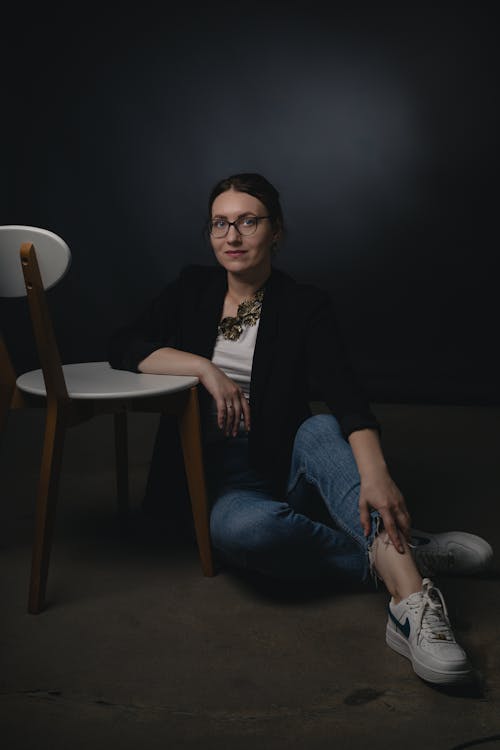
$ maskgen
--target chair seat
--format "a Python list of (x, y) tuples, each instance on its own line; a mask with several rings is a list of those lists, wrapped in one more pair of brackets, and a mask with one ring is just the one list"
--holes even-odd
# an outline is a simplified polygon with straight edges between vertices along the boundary
[[(82, 363), (64, 365), (63, 369), (68, 395), (74, 399), (105, 399), (138, 398), (173, 393), (185, 390), (199, 383), (199, 378), (192, 376), (168, 375), (157, 375), (145, 374), (113, 369), (108, 362), (86, 362)], [(46, 390), (42, 370), (38, 369), (24, 373), (16, 379), (16, 384), (21, 391), (38, 396), (46, 396)]]

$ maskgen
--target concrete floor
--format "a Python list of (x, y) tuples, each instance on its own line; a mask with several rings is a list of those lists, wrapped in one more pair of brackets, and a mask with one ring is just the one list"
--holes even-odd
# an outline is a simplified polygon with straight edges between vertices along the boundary
[(135, 414), (130, 426), (133, 511), (128, 529), (120, 528), (115, 519), (111, 420), (105, 416), (70, 430), (66, 444), (46, 610), (37, 617), (26, 613), (34, 501), (44, 418), (40, 411), (12, 413), (0, 447), (2, 607), (0, 630), (0, 745), (7, 750), (131, 748), (303, 749), (330, 748), (418, 748), (445, 750), (461, 747), (500, 748), (500, 591), (499, 586), (500, 514), (500, 408), (374, 404), (383, 426), (384, 449), (393, 475), (405, 495), (416, 527), (435, 531), (461, 529), (484, 535), (495, 548), (494, 569), (480, 577), (436, 579), (446, 598), (457, 638), (466, 647), (477, 670), (475, 682), (458, 692), (430, 687), (414, 675), (410, 663), (385, 646), (386, 591), (336, 590), (328, 582), (284, 584), (223, 569), (213, 578), (203, 578), (192, 536), (181, 526), (168, 530), (143, 517), (140, 508), (156, 426), (156, 417)]

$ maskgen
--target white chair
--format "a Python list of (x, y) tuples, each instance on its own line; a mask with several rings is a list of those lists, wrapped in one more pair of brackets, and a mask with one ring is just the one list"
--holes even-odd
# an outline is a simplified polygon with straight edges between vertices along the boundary
[(45, 596), (64, 438), (66, 429), (101, 414), (110, 413), (114, 414), (118, 509), (124, 515), (128, 508), (128, 478), (127, 411), (155, 412), (177, 416), (196, 535), (203, 573), (207, 576), (214, 575), (209, 529), (209, 518), (203, 465), (198, 398), (198, 378), (189, 376), (147, 375), (112, 369), (107, 362), (90, 362), (62, 365), (45, 293), (63, 278), (71, 262), (71, 250), (62, 238), (46, 229), (19, 225), (0, 226), (0, 297), (27, 297), (32, 325), (41, 368), (16, 376), (4, 339), (0, 336), (0, 432), (4, 427), (9, 409), (45, 406), (46, 410), (46, 423), (36, 505), (35, 534), (33, 547), (28, 609), (29, 613), (38, 613), (45, 607)]

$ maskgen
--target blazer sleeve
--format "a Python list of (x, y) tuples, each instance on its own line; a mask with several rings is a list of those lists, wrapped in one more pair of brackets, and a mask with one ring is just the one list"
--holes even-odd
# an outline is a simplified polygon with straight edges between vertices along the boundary
[(344, 435), (346, 439), (350, 433), (360, 429), (371, 428), (381, 431), (380, 424), (371, 409), (367, 395), (358, 378), (349, 359), (346, 347), (339, 329), (333, 304), (329, 295), (326, 291), (315, 289), (312, 310), (308, 323), (308, 333), (306, 349), (310, 390), (314, 397), (325, 402), (333, 415), (338, 419)]
[(182, 277), (182, 271), (178, 278), (167, 285), (163, 290), (144, 310), (138, 317), (115, 330), (111, 335), (108, 341), (108, 360), (112, 368), (138, 372), (138, 364), (145, 358), (157, 349), (167, 346), (174, 346), (178, 337), (181, 295)]

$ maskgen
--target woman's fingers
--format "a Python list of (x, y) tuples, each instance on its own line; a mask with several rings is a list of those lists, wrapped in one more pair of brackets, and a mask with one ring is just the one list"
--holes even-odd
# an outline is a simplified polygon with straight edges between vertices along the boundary
[(234, 429), (234, 420), (235, 412), (234, 405), (232, 400), (228, 400), (226, 403), (226, 410), (225, 431), (225, 435), (228, 436), (233, 433)]
[(249, 432), (250, 430), (250, 408), (249, 403), (246, 397), (242, 394), (241, 404), (242, 402), (242, 410), (244, 419), (244, 423), (246, 431)]
[(228, 436), (232, 428), (233, 408), (232, 401), (226, 401), (226, 410), (225, 431), (225, 435)]
[(404, 553), (405, 549), (404, 542), (409, 543), (411, 537), (410, 518), (407, 511), (400, 509), (393, 511), (386, 509), (379, 511), (383, 522), (383, 526), (388, 535), (391, 542), (400, 553)]
[(396, 522), (398, 527), (401, 531), (407, 542), (409, 542), (411, 537), (411, 519), (409, 514), (406, 509), (398, 509), (395, 514), (396, 518)]
[(238, 431), (241, 414), (241, 406), (239, 398), (235, 398), (232, 402), (228, 403), (228, 416), (226, 428), (226, 435), (231, 434), (234, 438)]
[[(392, 511), (386, 508), (379, 511), (385, 529), (392, 543), (399, 552), (404, 553), (403, 538), (407, 538), (406, 526), (408, 522), (407, 515), (402, 511), (397, 511), (398, 517), (397, 521)], [(369, 504), (365, 501), (361, 501), (359, 505), (360, 519), (365, 536), (369, 536), (371, 529), (371, 518), (369, 508)]]
[(227, 396), (217, 402), (218, 414), (218, 422), (219, 428), (224, 430), (226, 436), (230, 435), (234, 437), (237, 435), (242, 417), (243, 417), (245, 427), (248, 431), (250, 428), (250, 409), (248, 401), (242, 392), (238, 391)]
[(399, 498), (392, 509), (392, 514), (395, 524), (400, 532), (402, 537), (408, 542), (410, 541), (411, 533), (411, 519), (403, 495), (399, 492)]
[(395, 547), (400, 553), (404, 553), (404, 549), (403, 542), (398, 529), (392, 515), (389, 511), (381, 511), (381, 515), (385, 531), (386, 531), (388, 535), (390, 540)]
[(225, 399), (221, 397), (221, 398), (217, 399), (217, 421), (219, 429), (223, 430), (225, 428), (227, 416), (227, 404)]
[(368, 505), (366, 502), (361, 501), (359, 505), (360, 521), (366, 538), (369, 535), (371, 530), (371, 519), (369, 510)]

